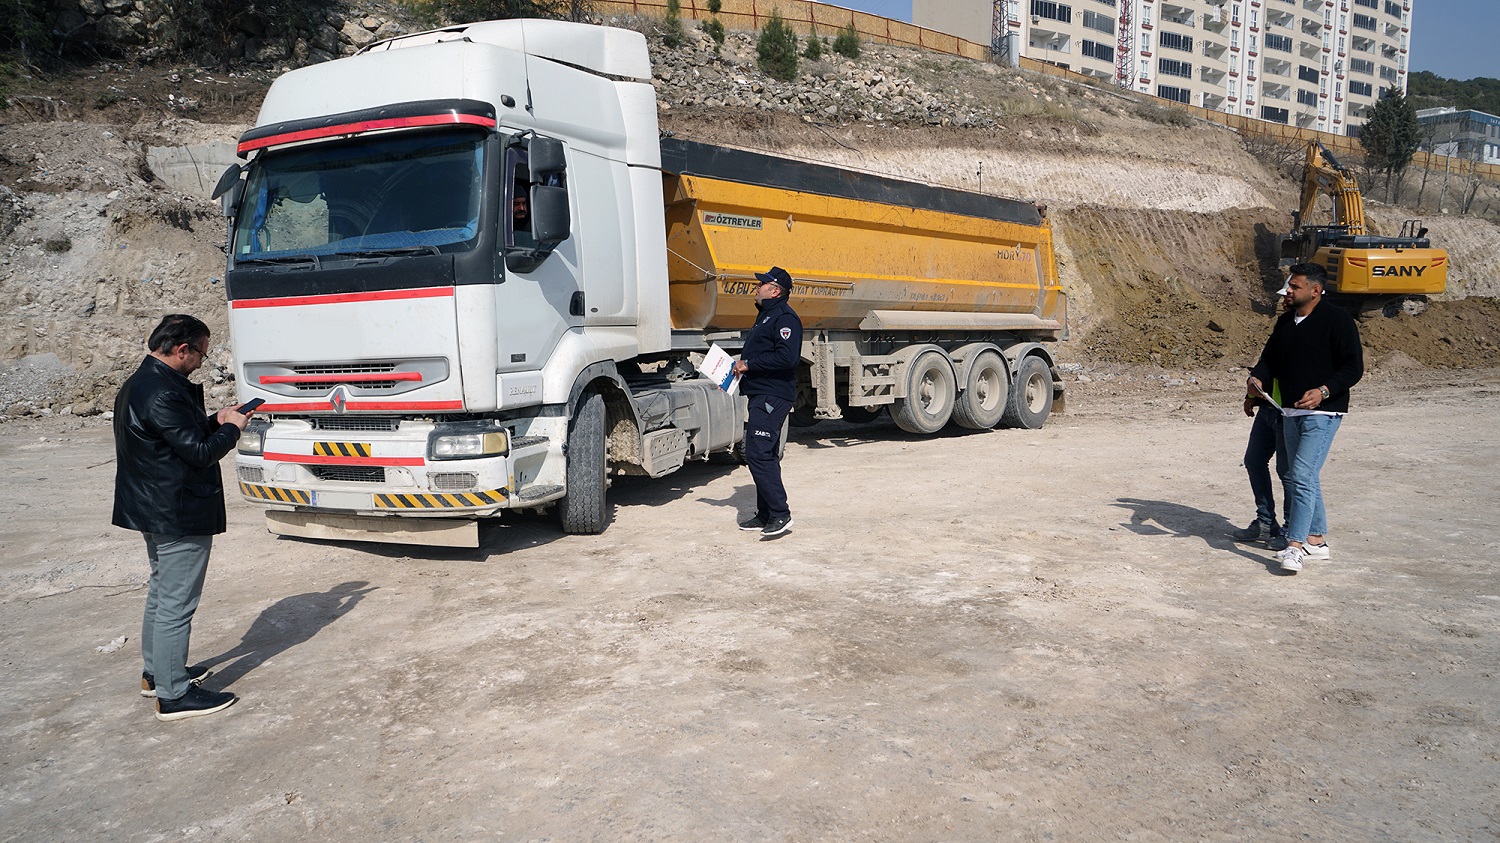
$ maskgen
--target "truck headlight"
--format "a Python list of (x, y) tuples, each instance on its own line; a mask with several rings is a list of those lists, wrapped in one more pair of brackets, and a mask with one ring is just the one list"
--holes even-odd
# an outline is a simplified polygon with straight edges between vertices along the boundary
[(271, 425), (259, 420), (255, 420), (250, 422), (242, 433), (237, 444), (237, 453), (249, 456), (263, 456), (265, 434)]
[(507, 455), (509, 448), (508, 435), (504, 432), (484, 432), (450, 433), (434, 432), (429, 444), (429, 458), (435, 460), (454, 460)]

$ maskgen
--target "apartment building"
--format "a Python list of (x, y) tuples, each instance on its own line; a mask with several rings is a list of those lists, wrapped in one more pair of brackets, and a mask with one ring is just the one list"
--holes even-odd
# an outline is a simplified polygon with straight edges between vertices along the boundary
[(1102, 79), (1115, 80), (1134, 90), (1193, 105), (1343, 135), (1363, 124), (1367, 112), (1387, 89), (1406, 90), (1413, 0), (1010, 0), (913, 0), (913, 23), (982, 43), (993, 43), (996, 18), (1021, 55)]

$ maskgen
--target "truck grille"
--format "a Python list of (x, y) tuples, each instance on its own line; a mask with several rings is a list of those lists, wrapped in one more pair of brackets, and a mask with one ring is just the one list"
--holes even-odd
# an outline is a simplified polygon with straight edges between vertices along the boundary
[(365, 431), (396, 432), (399, 427), (399, 420), (395, 418), (365, 417), (347, 416), (349, 417), (313, 417), (308, 420), (314, 430), (327, 431)]
[(329, 366), (292, 366), (295, 376), (308, 378), (304, 381), (294, 381), (288, 384), (298, 391), (322, 393), (327, 391), (342, 378), (349, 378), (352, 383), (355, 379), (360, 390), (379, 391), (389, 391), (408, 379), (409, 375), (403, 378), (377, 379), (369, 376), (394, 373), (397, 369), (396, 364), (387, 363)]
[(320, 466), (308, 466), (308, 468), (319, 480), (337, 482), (381, 483), (385, 481), (385, 471), (383, 467), (377, 466), (370, 467), (362, 466)]
[(467, 491), (475, 488), (478, 481), (478, 473), (468, 472), (448, 472), (444, 473), (432, 473), (428, 475), (429, 486), (434, 491), (448, 492), (457, 491)]
[(250, 483), (262, 483), (264, 473), (261, 466), (237, 466), (237, 480)]

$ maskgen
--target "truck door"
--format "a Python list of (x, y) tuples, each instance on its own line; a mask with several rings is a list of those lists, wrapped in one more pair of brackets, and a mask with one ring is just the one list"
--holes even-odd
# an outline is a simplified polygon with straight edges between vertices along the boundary
[[(497, 291), (497, 335), (499, 346), (498, 371), (504, 374), (539, 370), (564, 333), (582, 326), (584, 310), (581, 280), (579, 237), (569, 235), (559, 241), (537, 240), (536, 224), (547, 222), (535, 215), (565, 195), (569, 206), (574, 202), (566, 169), (535, 173), (529, 144), (536, 141), (536, 135), (518, 136), (506, 145), (502, 175), (506, 213), (501, 214), (502, 235), (499, 239), (505, 276)], [(553, 153), (562, 148), (558, 142), (543, 138)]]

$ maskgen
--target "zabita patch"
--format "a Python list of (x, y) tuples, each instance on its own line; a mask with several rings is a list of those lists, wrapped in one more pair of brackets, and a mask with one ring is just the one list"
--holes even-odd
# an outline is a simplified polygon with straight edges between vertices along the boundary
[(791, 331), (789, 327), (784, 327), (780, 329), (780, 335), (783, 340), (789, 339), (791, 335)]

